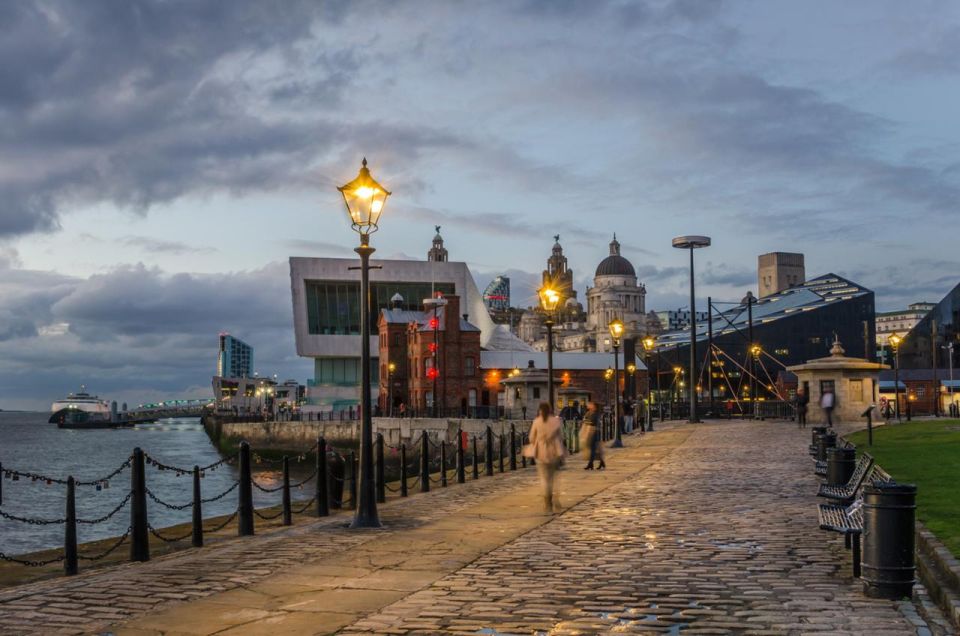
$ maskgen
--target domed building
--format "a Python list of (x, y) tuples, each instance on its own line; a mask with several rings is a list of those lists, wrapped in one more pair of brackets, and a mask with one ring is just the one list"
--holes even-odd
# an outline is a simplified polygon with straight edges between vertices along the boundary
[(644, 284), (638, 284), (636, 270), (630, 262), (620, 254), (620, 245), (615, 234), (609, 246), (610, 254), (597, 265), (594, 280), (594, 286), (587, 289), (587, 331), (592, 333), (596, 340), (596, 351), (611, 351), (612, 347), (609, 341), (608, 324), (617, 317), (625, 323), (627, 333), (634, 336), (647, 334), (647, 319), (645, 305), (646, 290)]

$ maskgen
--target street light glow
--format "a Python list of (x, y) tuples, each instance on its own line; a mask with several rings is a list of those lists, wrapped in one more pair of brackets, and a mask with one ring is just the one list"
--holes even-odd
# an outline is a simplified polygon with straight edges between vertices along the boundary
[(385, 189), (373, 179), (367, 166), (367, 162), (364, 157), (358, 176), (348, 183), (338, 188), (342, 195), (350, 217), (352, 228), (363, 236), (367, 235), (377, 230), (380, 216), (385, 205), (386, 199), (391, 193)]
[(560, 300), (560, 295), (558, 291), (550, 286), (542, 287), (538, 292), (538, 295), (540, 300), (541, 306), (546, 312), (552, 312), (556, 310)]

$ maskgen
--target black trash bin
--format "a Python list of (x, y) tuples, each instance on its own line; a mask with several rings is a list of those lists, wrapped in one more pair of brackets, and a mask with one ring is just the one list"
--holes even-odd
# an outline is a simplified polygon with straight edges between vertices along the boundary
[(343, 457), (334, 451), (327, 451), (327, 464), (328, 476), (327, 483), (328, 487), (329, 507), (338, 509), (342, 508), (345, 477), (345, 462)]
[(862, 576), (865, 594), (873, 598), (896, 599), (911, 597), (915, 578), (915, 537), (916, 485), (881, 482), (871, 485), (865, 485), (863, 492), (863, 551)]
[(856, 461), (856, 451), (852, 448), (839, 448), (835, 447), (827, 449), (827, 466), (826, 481), (827, 485), (844, 485), (849, 481), (855, 471)]
[(826, 461), (827, 457), (827, 449), (836, 447), (837, 434), (833, 432), (828, 432), (818, 436), (818, 442), (816, 459), (822, 461)]

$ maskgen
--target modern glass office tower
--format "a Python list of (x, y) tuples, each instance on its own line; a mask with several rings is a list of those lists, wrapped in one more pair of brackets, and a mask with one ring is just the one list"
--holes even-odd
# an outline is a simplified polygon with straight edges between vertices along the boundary
[(219, 346), (217, 370), (217, 376), (222, 377), (237, 378), (252, 377), (254, 368), (253, 347), (227, 333), (220, 333), (219, 338)]
[[(900, 367), (906, 369), (930, 369), (934, 367), (933, 360), (935, 355), (938, 369), (960, 368), (960, 316), (960, 284), (958, 284), (906, 334), (899, 334), (905, 338), (900, 345)], [(950, 358), (951, 350), (953, 355), (952, 365)]]

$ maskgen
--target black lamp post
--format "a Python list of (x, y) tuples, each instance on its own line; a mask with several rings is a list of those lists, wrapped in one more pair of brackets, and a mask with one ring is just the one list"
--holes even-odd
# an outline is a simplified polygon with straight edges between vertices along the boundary
[(360, 477), (356, 513), (350, 528), (381, 528), (377, 510), (374, 473), (371, 406), (370, 304), (369, 273), (370, 268), (369, 259), (375, 249), (369, 245), (369, 234), (375, 232), (387, 198), (391, 194), (371, 177), (365, 157), (358, 175), (354, 180), (339, 188), (350, 216), (352, 229), (360, 234), (360, 246), (355, 249), (361, 260), (360, 320), (361, 350), (361, 398)]
[(624, 332), (624, 323), (619, 319), (614, 319), (608, 325), (612, 340), (612, 344), (614, 357), (614, 374), (613, 378), (614, 394), (614, 420), (615, 438), (611, 448), (622, 448), (623, 444), (621, 434), (621, 429), (619, 420), (620, 412), (619, 387), (619, 348), (622, 336)]
[(554, 315), (560, 300), (560, 295), (554, 288), (547, 286), (538, 291), (542, 309), (545, 311), (546, 317), (545, 324), (547, 331), (547, 360), (548, 382), (548, 400), (552, 411), (555, 405), (553, 367), (553, 337)]
[[(647, 431), (653, 431), (653, 420), (652, 411), (653, 401), (650, 397), (653, 395), (650, 377), (651, 366), (650, 365), (650, 353), (655, 349), (655, 338), (648, 336), (642, 339), (645, 355), (644, 361), (647, 368), (647, 402), (648, 406), (647, 411)], [(659, 378), (659, 363), (657, 366), (657, 392), (656, 396), (658, 408), (662, 410), (660, 403)]]
[(899, 386), (899, 347), (903, 339), (898, 334), (892, 334), (888, 340), (893, 350), (895, 377), (895, 410), (898, 423), (902, 423), (899, 402), (899, 395), (900, 391)]
[(689, 395), (690, 404), (689, 423), (699, 423), (697, 412), (697, 399), (695, 381), (697, 377), (696, 370), (696, 311), (694, 277), (694, 250), (710, 246), (712, 240), (708, 237), (691, 235), (674, 238), (672, 244), (674, 248), (683, 249), (689, 249), (690, 271), (690, 326)]

